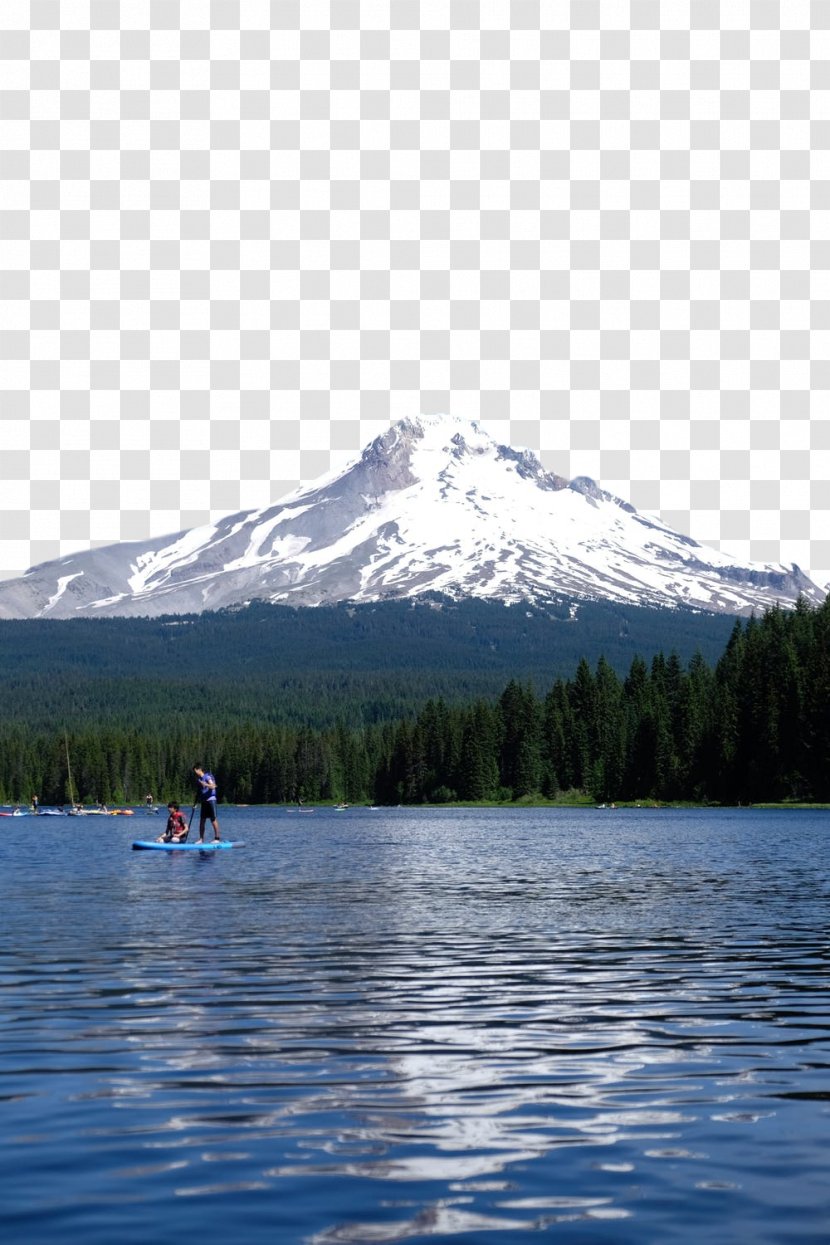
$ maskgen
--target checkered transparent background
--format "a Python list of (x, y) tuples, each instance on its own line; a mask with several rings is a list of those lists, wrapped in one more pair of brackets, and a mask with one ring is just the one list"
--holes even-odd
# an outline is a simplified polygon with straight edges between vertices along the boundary
[(0, 575), (78, 548), (178, 530), (242, 507), (262, 506), (350, 459), (394, 418), (439, 410), (477, 418), (499, 439), (538, 450), (548, 468), (587, 476), (700, 540), (752, 559), (796, 561), (823, 583), (830, 578), (830, 0), (227, 0), (1, 0), (0, 18)]

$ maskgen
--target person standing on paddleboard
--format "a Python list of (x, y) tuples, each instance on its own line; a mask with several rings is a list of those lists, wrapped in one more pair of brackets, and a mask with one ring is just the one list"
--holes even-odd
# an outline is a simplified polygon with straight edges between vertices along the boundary
[(193, 767), (199, 786), (200, 818), (198, 840), (204, 842), (205, 822), (209, 819), (213, 829), (215, 842), (220, 840), (219, 826), (216, 814), (217, 788), (216, 780), (211, 773), (205, 771), (202, 765), (198, 764)]

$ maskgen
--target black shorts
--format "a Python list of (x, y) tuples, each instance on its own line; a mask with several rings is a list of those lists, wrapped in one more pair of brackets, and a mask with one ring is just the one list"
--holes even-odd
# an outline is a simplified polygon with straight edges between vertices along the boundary
[(216, 818), (216, 800), (204, 799), (201, 802), (201, 815), (212, 820)]

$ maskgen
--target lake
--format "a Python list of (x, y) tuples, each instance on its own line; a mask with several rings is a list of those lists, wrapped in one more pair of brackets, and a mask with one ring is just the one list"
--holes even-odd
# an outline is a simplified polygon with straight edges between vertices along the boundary
[(358, 1243), (403, 1241), (524, 1242), (546, 1232), (561, 1243), (826, 1242), (830, 1236), (830, 1011), (827, 998), (830, 814), (816, 811), (690, 810), (297, 810), (220, 809), (222, 832), (246, 847), (216, 854), (133, 852), (131, 840), (160, 833), (162, 817), (2, 820), (2, 911), (0, 955), (0, 1230), (4, 1242), (82, 1241), (86, 1245), (157, 1241)]

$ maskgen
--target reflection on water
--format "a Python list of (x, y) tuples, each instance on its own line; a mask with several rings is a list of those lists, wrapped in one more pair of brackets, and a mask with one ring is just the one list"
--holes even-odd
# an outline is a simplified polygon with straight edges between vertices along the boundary
[(16, 1239), (140, 1240), (191, 1231), (218, 1241), (243, 1223), (245, 1240), (347, 1242), (447, 1239), (476, 1241), (496, 1231), (516, 1240), (546, 1228), (585, 1241), (819, 1241), (829, 1229), (825, 1185), (830, 1020), (825, 1005), (829, 895), (825, 815), (738, 812), (320, 812), (300, 823), (278, 810), (229, 810), (226, 832), (247, 839), (246, 851), (206, 857), (130, 853), (128, 830), (54, 837), (61, 851), (33, 859), (23, 829), (5, 834), (0, 1089), (4, 1113), (1, 1218)]

